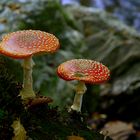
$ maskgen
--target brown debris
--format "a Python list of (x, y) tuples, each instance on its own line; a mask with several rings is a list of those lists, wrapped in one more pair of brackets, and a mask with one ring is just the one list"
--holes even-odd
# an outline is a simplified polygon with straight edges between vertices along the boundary
[(101, 132), (102, 134), (106, 136), (110, 136), (113, 140), (127, 140), (130, 135), (136, 132), (135, 131), (133, 128), (133, 124), (132, 123), (128, 123), (120, 121), (112, 121), (107, 123), (106, 123), (104, 127)]
[(50, 97), (44, 96), (37, 96), (36, 98), (32, 99), (29, 101), (27, 106), (30, 107), (37, 106), (43, 104), (47, 104), (53, 102), (53, 101)]

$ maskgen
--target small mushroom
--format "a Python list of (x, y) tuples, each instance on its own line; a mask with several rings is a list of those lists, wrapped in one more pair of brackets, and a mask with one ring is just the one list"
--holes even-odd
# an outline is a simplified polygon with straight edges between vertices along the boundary
[(76, 136), (72, 135), (74, 136), (69, 136), (68, 135), (67, 140), (86, 140), (84, 138), (79, 136)]
[(28, 104), (28, 108), (40, 105), (45, 104), (47, 104), (53, 102), (53, 99), (49, 98), (51, 97), (41, 96), (37, 97), (36, 95), (36, 98), (29, 100)]
[(23, 73), (24, 71), (23, 80), (23, 88), (20, 93), (21, 98), (24, 100), (28, 99), (33, 98), (36, 96), (33, 90), (32, 83), (32, 68), (34, 65), (34, 61), (33, 63), (32, 56), (34, 55), (48, 53), (52, 53), (56, 51), (59, 47), (59, 42), (57, 38), (53, 35), (52, 34), (37, 30), (23, 30), (21, 31), (13, 32), (8, 34), (3, 37), (1, 42), (0, 45), (0, 53), (13, 58), (16, 59), (23, 59)]
[(58, 76), (64, 80), (69, 81), (73, 80), (77, 80), (78, 82), (78, 83), (75, 90), (76, 90), (76, 93), (74, 99), (73, 105), (71, 107), (72, 110), (75, 110), (79, 112), (81, 111), (81, 108), (83, 95), (86, 91), (87, 89), (85, 83), (90, 84), (98, 84), (106, 82), (109, 78), (110, 74), (110, 72), (108, 68), (102, 64), (93, 60), (81, 59), (74, 59), (65, 62), (59, 65), (57, 70)]

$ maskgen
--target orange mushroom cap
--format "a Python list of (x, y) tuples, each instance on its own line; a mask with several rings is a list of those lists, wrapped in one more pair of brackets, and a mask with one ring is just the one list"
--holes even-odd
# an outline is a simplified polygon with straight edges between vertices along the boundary
[(69, 81), (73, 80), (77, 80), (82, 81), (86, 83), (95, 84), (102, 83), (108, 80), (110, 76), (110, 72), (108, 68), (102, 64), (98, 62), (92, 60), (82, 59), (74, 59), (65, 62), (59, 65), (57, 71), (59, 77), (65, 80)]
[(2, 38), (2, 42), (0, 44), (0, 53), (1, 53), (8, 56), (15, 58), (20, 58), (18, 59), (26, 58), (35, 54), (50, 53), (52, 53), (56, 51), (59, 47), (59, 42), (57, 38), (53, 35), (52, 34), (37, 30), (23, 30), (21, 31), (13, 32), (6, 35)]

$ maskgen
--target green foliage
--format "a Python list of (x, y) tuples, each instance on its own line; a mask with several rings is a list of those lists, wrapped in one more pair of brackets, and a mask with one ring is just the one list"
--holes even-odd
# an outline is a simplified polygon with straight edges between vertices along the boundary
[(0, 120), (2, 120), (5, 114), (5, 113), (1, 108), (0, 110)]
[(12, 134), (12, 130), (11, 125), (14, 119), (14, 118), (19, 117), (19, 114), (23, 111), (23, 107), (21, 101), (18, 96), (19, 90), (18, 85), (15, 81), (14, 78), (7, 68), (6, 63), (3, 57), (0, 57), (0, 123), (0, 139), (11, 139)]
[(21, 88), (21, 86), (16, 83), (11, 73), (9, 73), (4, 61), (1, 61), (0, 64), (0, 123), (0, 139), (11, 139), (12, 135), (13, 135), (13, 131), (11, 127), (12, 122), (18, 117), (19, 118), (20, 116), (21, 121), (25, 128), (27, 132), (27, 135), (35, 140), (40, 140), (48, 138), (48, 139), (53, 140), (65, 140), (67, 136), (73, 134), (80, 135), (84, 137), (88, 140), (93, 139), (93, 137), (97, 137), (97, 140), (103, 140), (103, 136), (95, 132), (88, 130), (88, 129), (85, 122), (81, 121), (81, 115), (75, 112), (69, 113), (65, 110), (65, 114), (63, 111), (62, 113), (56, 108), (51, 108), (46, 104), (31, 107), (27, 109), (23, 107), (22, 103), (18, 95)]
[(27, 131), (28, 136), (36, 140), (41, 140), (47, 138), (51, 140), (66, 140), (67, 136), (76, 135), (82, 136), (83, 137), (87, 140), (90, 140), (94, 138), (96, 140), (103, 140), (104, 137), (101, 135), (95, 132), (88, 129), (85, 122), (82, 120), (80, 119), (84, 119), (82, 115), (78, 113), (74, 112), (68, 113), (66, 109), (62, 112), (58, 112), (57, 108), (50, 108), (49, 106), (45, 105), (41, 105), (34, 108), (30, 108), (28, 113), (25, 118), (24, 116), (23, 122), (26, 124), (24, 125)]
[(21, 85), (17, 83), (13, 75), (13, 71), (10, 71), (9, 69), (11, 65), (9, 65), (10, 60), (5, 59), (5, 57), (1, 56), (0, 59), (0, 139), (4, 140), (5, 139), (11, 139), (13, 135), (13, 130), (11, 126), (13, 122), (16, 118), (20, 118), (21, 122), (25, 128), (26, 129), (28, 138), (31, 138), (35, 140), (49, 139), (52, 140), (64, 140), (69, 136), (74, 134), (77, 135), (84, 137), (86, 140), (90, 140), (94, 138), (96, 140), (103, 140), (104, 137), (98, 133), (90, 130), (87, 128), (86, 119), (85, 117), (80, 114), (76, 112), (67, 112), (67, 110), (59, 111), (57, 107), (51, 107), (46, 104), (40, 104), (35, 106), (31, 106), (28, 108), (24, 106), (23, 105), (21, 100), (19, 96), (19, 92), (21, 88)]

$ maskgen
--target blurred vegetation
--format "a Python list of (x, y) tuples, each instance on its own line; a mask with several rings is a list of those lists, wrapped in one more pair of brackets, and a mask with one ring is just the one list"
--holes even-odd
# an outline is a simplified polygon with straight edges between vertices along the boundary
[[(125, 25), (119, 21), (113, 16), (101, 10), (94, 8), (90, 8), (79, 6), (62, 6), (59, 1), (54, 0), (50, 1), (40, 0), (29, 1), (21, 3), (15, 0), (11, 1), (3, 0), (0, 3), (0, 31), (1, 35), (8, 32), (13, 31), (27, 29), (34, 29), (41, 30), (55, 34), (59, 38), (61, 46), (59, 50), (54, 54), (47, 54), (43, 56), (33, 56), (36, 64), (33, 71), (34, 83), (34, 87), (37, 93), (52, 97), (54, 101), (53, 106), (58, 105), (61, 107), (68, 107), (72, 102), (74, 94), (73, 89), (75, 82), (66, 82), (58, 78), (56, 71), (58, 65), (67, 60), (75, 58), (85, 58), (97, 60), (102, 62), (110, 68), (111, 72), (111, 78), (109, 82), (101, 86), (97, 85), (96, 86), (88, 85), (87, 94), (84, 95), (84, 99), (83, 112), (89, 113), (92, 117), (92, 112), (105, 113), (107, 117), (107, 121), (110, 119), (121, 119), (136, 122), (140, 121), (138, 117), (140, 113), (139, 105), (140, 95), (139, 96), (140, 86), (140, 69), (139, 65), (140, 55), (139, 41), (140, 35), (137, 31), (130, 27)], [(19, 60), (14, 60), (4, 57), (7, 66), (14, 78), (15, 81), (22, 82), (22, 71)], [(0, 111), (0, 116), (3, 116), (3, 110)], [(127, 103), (123, 101), (127, 99)]]
[(134, 27), (139, 31), (140, 31), (140, 22), (139, 24), (140, 18), (140, 10), (139, 12), (140, 1), (136, 0), (124, 0), (126, 1), (118, 0), (100, 0), (101, 3), (102, 4), (97, 6), (100, 8), (101, 8), (100, 6), (102, 5), (102, 9), (103, 8), (107, 11), (112, 13), (125, 23), (128, 25), (130, 25)]

